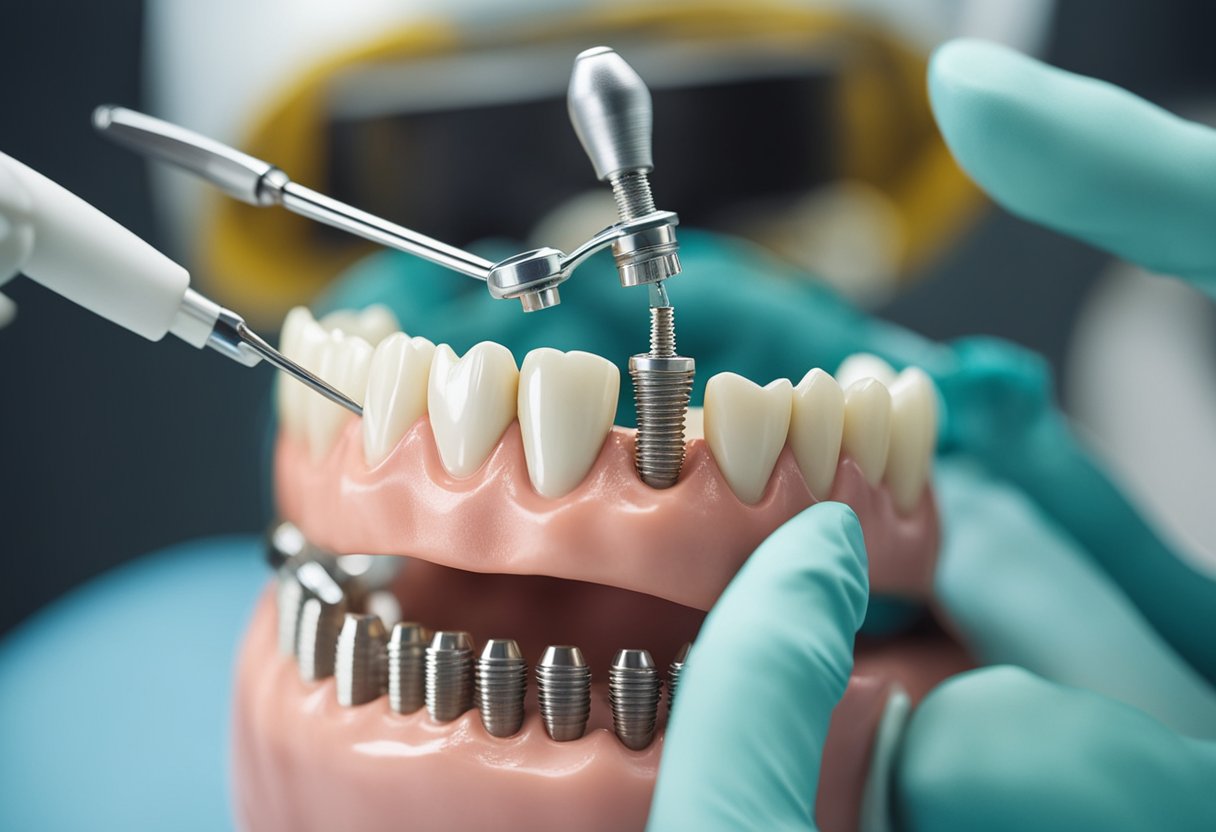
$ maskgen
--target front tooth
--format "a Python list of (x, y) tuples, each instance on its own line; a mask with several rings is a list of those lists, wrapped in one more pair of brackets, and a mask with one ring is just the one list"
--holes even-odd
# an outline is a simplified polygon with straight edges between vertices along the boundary
[(448, 472), (457, 478), (471, 475), (480, 467), (516, 415), (519, 374), (514, 358), (508, 348), (493, 342), (480, 342), (459, 359), (447, 344), (439, 345), (434, 352), (428, 384), (428, 412), (441, 461)]
[[(328, 334), (305, 307), (295, 307), (288, 315), (283, 328), (284, 354), (315, 375), (318, 371), (322, 353), (329, 340)], [(289, 432), (302, 437), (306, 435), (310, 402), (313, 392), (300, 382), (281, 373), (279, 381), (279, 395), (280, 417)]]
[(882, 478), (886, 465), (890, 441), (891, 405), (891, 396), (885, 385), (873, 378), (865, 378), (852, 383), (844, 392), (844, 420), (842, 436), (842, 447), (855, 461), (867, 483), (876, 487)]
[(388, 455), (409, 428), (426, 412), (428, 379), (436, 346), (427, 339), (398, 332), (387, 337), (376, 347), (370, 363), (363, 415), (363, 433), (365, 458), (369, 466), (376, 466)]
[(918, 368), (910, 367), (901, 373), (890, 387), (891, 405), (890, 445), (885, 477), (897, 509), (906, 512), (915, 507), (929, 476), (937, 435), (937, 398), (934, 384), (925, 373)]
[[(338, 329), (329, 333), (326, 343), (321, 348), (316, 374), (341, 392), (358, 402), (366, 390), (368, 371), (372, 355), (372, 347), (360, 337), (346, 335)], [(328, 452), (339, 429), (352, 415), (348, 410), (313, 391), (308, 391), (307, 413), (308, 439), (314, 461), (318, 460)]]
[(831, 489), (838, 464), (844, 421), (844, 395), (836, 379), (817, 367), (809, 371), (794, 390), (789, 437), (791, 448), (809, 490), (818, 500), (826, 499)]
[(838, 367), (835, 377), (837, 382), (842, 389), (847, 389), (856, 382), (865, 378), (873, 378), (889, 388), (896, 378), (896, 372), (890, 364), (878, 356), (867, 353), (857, 353), (847, 357)]
[(361, 310), (342, 309), (334, 311), (324, 316), (320, 321), (321, 326), (328, 331), (341, 330), (344, 334), (360, 337), (374, 347), (387, 337), (400, 329), (400, 325), (392, 311), (382, 304), (373, 304)]
[(786, 441), (791, 415), (793, 390), (789, 379), (779, 379), (762, 388), (748, 379), (733, 373), (721, 373), (708, 380), (704, 397), (704, 428), (706, 440), (722, 474), (739, 499), (746, 503), (755, 503), (762, 497), (776, 461)]
[(584, 478), (597, 458), (614, 420), (620, 384), (619, 370), (613, 363), (597, 355), (579, 351), (566, 353), (550, 348), (532, 350), (525, 358), (519, 376), (518, 413), (529, 476), (536, 491), (544, 497), (561, 497), (573, 490)]
[(704, 409), (701, 407), (689, 407), (686, 412), (685, 421), (685, 430), (684, 434), (686, 443), (695, 439), (704, 439), (705, 435), (704, 426)]

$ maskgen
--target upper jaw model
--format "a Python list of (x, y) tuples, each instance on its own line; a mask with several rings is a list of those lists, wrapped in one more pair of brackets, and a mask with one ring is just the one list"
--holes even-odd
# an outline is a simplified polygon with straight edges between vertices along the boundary
[[(288, 315), (282, 336), (283, 352), (364, 401), (361, 420), (291, 381), (280, 386), (274, 485), (280, 514), (306, 538), (260, 603), (239, 660), (234, 765), (238, 815), (246, 829), (641, 828), (647, 815), (670, 705), (684, 645), (693, 642), (705, 613), (756, 545), (798, 511), (824, 498), (848, 503), (862, 520), (874, 593), (927, 600), (938, 541), (936, 513), (928, 483), (936, 430), (936, 395), (927, 376), (912, 368), (899, 374), (868, 356), (848, 360), (834, 377), (814, 368), (801, 380), (758, 383), (728, 372), (709, 379), (702, 408), (690, 411), (686, 460), (677, 484), (661, 491), (642, 483), (633, 461), (634, 431), (613, 425), (621, 379), (610, 360), (590, 353), (537, 349), (518, 362), (505, 346), (483, 341), (459, 357), (449, 346), (403, 334), (387, 309), (375, 307), (316, 320), (303, 308)], [(926, 661), (923, 648), (859, 643), (854, 679), (833, 718), (817, 814), (823, 829), (855, 829), (873, 735), (888, 700), (897, 689), (915, 700), (965, 659)], [(391, 556), (360, 576), (357, 569), (324, 551)]]

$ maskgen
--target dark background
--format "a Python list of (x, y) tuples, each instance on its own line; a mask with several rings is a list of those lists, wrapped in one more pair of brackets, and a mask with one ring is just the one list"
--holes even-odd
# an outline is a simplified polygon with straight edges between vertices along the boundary
[[(262, 530), (268, 517), (261, 480), (270, 371), (247, 371), (171, 339), (152, 346), (21, 278), (2, 290), (19, 304), (18, 320), (0, 333), (0, 474), (0, 535), (5, 571), (0, 579), (0, 634), (62, 592), (126, 560), (187, 538), (225, 532)], [(90, 129), (89, 114), (101, 102), (142, 105), (142, 3), (134, 0), (93, 3), (60, 0), (5, 0), (2, 13), (6, 47), (0, 51), (0, 78), (5, 79), (0, 149), (71, 189), (155, 245), (165, 247), (144, 164), (135, 154), (117, 153)], [(975, 233), (926, 281), (882, 310), (888, 317), (936, 338), (985, 332), (1013, 339), (1045, 354), (1058, 370), (1078, 307), (1106, 259), (1094, 250), (994, 210)], [(1216, 88), (1216, 51), (1211, 46), (1216, 7), (1202, 0), (1181, 2), (1062, 0), (1047, 60), (1074, 71), (1102, 77), (1168, 105), (1210, 99)]]

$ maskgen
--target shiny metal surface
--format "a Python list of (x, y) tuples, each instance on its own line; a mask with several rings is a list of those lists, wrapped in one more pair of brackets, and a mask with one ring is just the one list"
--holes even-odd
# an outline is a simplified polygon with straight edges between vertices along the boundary
[(491, 639), (485, 645), (476, 663), (476, 701), (486, 732), (497, 737), (510, 737), (522, 728), (528, 668), (517, 643), (511, 639)]
[(338, 703), (344, 707), (353, 707), (373, 701), (386, 691), (386, 651), (388, 636), (382, 621), (377, 615), (347, 613), (337, 640), (334, 671)]
[(426, 651), (426, 679), (425, 696), (428, 713), (436, 722), (450, 722), (472, 708), (474, 679), (472, 638), (467, 632), (441, 631), (435, 633)]
[(623, 171), (650, 171), (653, 167), (651, 144), (653, 113), (650, 92), (638, 74), (611, 47), (599, 46), (584, 51), (576, 57), (567, 94), (568, 113), (572, 124), (585, 151), (591, 160), (598, 179), (605, 180)]
[(400, 714), (414, 713), (426, 704), (426, 650), (432, 635), (427, 629), (414, 622), (400, 622), (393, 627), (387, 648), (387, 678), (389, 702), (393, 711)]
[(673, 307), (668, 306), (651, 307), (650, 352), (630, 357), (629, 371), (634, 385), (638, 428), (635, 450), (635, 467), (643, 481), (654, 488), (669, 488), (678, 481), (685, 456), (685, 422), (695, 371), (695, 360), (676, 354)]
[(300, 615), (296, 654), (299, 677), (306, 682), (316, 682), (333, 675), (335, 660), (337, 640), (346, 610), (345, 598), (341, 598), (337, 603), (330, 603), (319, 598), (306, 596)]
[(537, 682), (539, 707), (546, 732), (554, 741), (568, 741), (578, 739), (584, 735), (590, 712), (591, 672), (580, 649), (573, 646), (550, 646), (546, 651), (535, 672)]
[(294, 568), (288, 565), (281, 567), (277, 576), (276, 597), (276, 605), (279, 654), (286, 657), (294, 655), (298, 641), (299, 625), (305, 594), (304, 589), (296, 577)]
[(668, 710), (669, 716), (674, 705), (677, 690), (683, 669), (691, 648), (691, 643), (686, 643), (681, 648), (669, 666), (667, 687), (668, 701)]
[(658, 707), (661, 697), (661, 681), (652, 657), (648, 651), (640, 649), (626, 649), (617, 652), (609, 671), (609, 701), (612, 708), (614, 731), (625, 746), (633, 750), (645, 749), (653, 740), (656, 732)]

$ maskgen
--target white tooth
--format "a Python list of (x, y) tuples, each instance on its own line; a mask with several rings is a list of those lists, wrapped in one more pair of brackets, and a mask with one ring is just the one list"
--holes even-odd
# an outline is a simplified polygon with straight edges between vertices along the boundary
[(701, 407), (689, 407), (686, 412), (685, 427), (685, 438), (686, 442), (695, 439), (704, 439), (705, 435), (704, 424), (704, 409)]
[(877, 487), (885, 470), (890, 441), (891, 397), (885, 385), (873, 378), (865, 378), (852, 383), (844, 392), (844, 422), (842, 436), (842, 449), (856, 461), (866, 482)]
[(846, 390), (856, 382), (865, 378), (873, 378), (889, 388), (895, 379), (897, 374), (893, 367), (883, 359), (875, 355), (867, 353), (857, 353), (847, 357), (839, 366), (835, 375), (836, 380), (841, 389)]
[(447, 344), (436, 346), (429, 376), (428, 395), (428, 411), (440, 458), (447, 471), (457, 477), (469, 476), (480, 467), (516, 415), (519, 373), (513, 356), (507, 348), (494, 342), (480, 342), (459, 359)]
[(793, 391), (789, 379), (778, 379), (762, 388), (752, 381), (734, 373), (721, 373), (709, 379), (704, 394), (704, 429), (706, 440), (722, 474), (738, 498), (745, 503), (756, 503), (763, 495), (777, 459), (785, 444), (790, 423)]
[(561, 497), (573, 490), (584, 478), (597, 458), (614, 420), (620, 385), (619, 369), (606, 359), (588, 352), (574, 351), (566, 353), (550, 348), (540, 348), (528, 353), (519, 372), (518, 413), (529, 476), (536, 491), (544, 497)]
[[(368, 371), (372, 354), (372, 347), (360, 337), (347, 335), (338, 329), (330, 332), (320, 350), (320, 355), (315, 374), (338, 390), (358, 402), (366, 391)], [(345, 408), (329, 400), (312, 390), (307, 390), (307, 433), (313, 459), (318, 460), (328, 452), (339, 429), (353, 415)]]
[(928, 479), (936, 443), (937, 425), (937, 398), (934, 384), (920, 368), (910, 367), (900, 374), (890, 388), (892, 413), (890, 446), (885, 477), (897, 509), (906, 512), (914, 508)]
[(826, 499), (831, 489), (838, 464), (844, 421), (844, 395), (835, 378), (820, 369), (811, 369), (794, 390), (789, 437), (791, 447), (808, 488), (817, 499)]
[(374, 350), (369, 369), (362, 423), (365, 457), (369, 466), (377, 465), (388, 455), (405, 433), (427, 411), (427, 389), (435, 345), (427, 339), (398, 332), (388, 336)]
[(392, 311), (382, 304), (374, 304), (362, 310), (340, 309), (323, 316), (319, 322), (324, 329), (331, 332), (337, 330), (349, 335), (360, 337), (375, 348), (384, 338), (400, 329), (400, 325)]
[[(290, 312), (284, 326), (284, 354), (306, 369), (315, 374), (318, 370), (322, 351), (328, 340), (328, 335), (305, 307), (297, 307)], [(309, 388), (284, 374), (279, 374), (279, 403), (282, 420), (289, 433), (301, 437), (306, 436), (309, 399), (313, 394)]]

